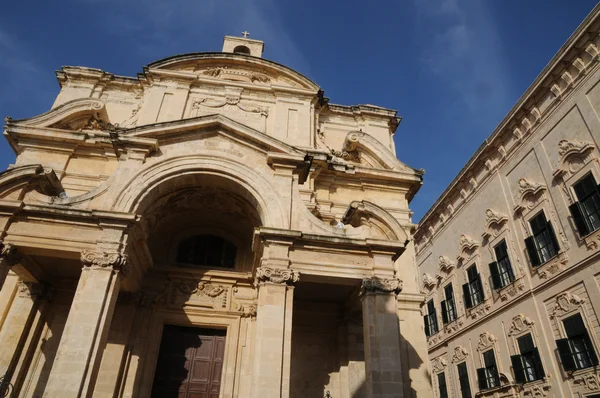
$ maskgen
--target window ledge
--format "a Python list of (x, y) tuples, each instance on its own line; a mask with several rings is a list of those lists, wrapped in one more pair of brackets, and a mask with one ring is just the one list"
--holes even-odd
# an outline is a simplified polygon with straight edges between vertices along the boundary
[(491, 301), (489, 298), (484, 300), (480, 303), (473, 307), (471, 307), (468, 311), (469, 316), (473, 319), (477, 319), (484, 316), (488, 313), (491, 308)]
[(559, 273), (566, 268), (566, 264), (568, 261), (568, 257), (565, 250), (560, 250), (558, 254), (553, 257), (546, 262), (533, 269), (540, 279), (546, 280)]
[(598, 249), (600, 245), (600, 229), (596, 229), (596, 230), (580, 238), (580, 239), (586, 246), (589, 251), (594, 251)]
[(547, 391), (551, 389), (550, 378), (549, 374), (546, 377), (519, 385), (522, 392), (524, 396), (529, 396), (533, 397), (542, 396), (547, 396)]
[[(520, 385), (510, 383), (506, 383), (499, 386), (477, 392), (475, 395), (477, 397), (491, 396), (498, 392), (511, 392), (515, 394), (512, 396), (519, 397), (518, 392)], [(506, 396), (510, 397), (510, 395), (503, 395), (503, 397)]]
[(445, 324), (444, 325), (444, 329), (445, 333), (450, 334), (451, 334), (457, 331), (461, 328), (464, 323), (464, 316), (461, 316)]
[(519, 295), (525, 288), (524, 276), (520, 276), (520, 277), (503, 287), (497, 290), (499, 296), (501, 301), (506, 301), (513, 297)]

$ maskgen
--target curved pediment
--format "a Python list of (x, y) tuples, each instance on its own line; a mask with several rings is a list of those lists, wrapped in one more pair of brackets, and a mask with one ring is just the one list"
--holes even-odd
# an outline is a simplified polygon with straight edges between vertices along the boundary
[(212, 79), (248, 83), (266, 86), (281, 87), (309, 90), (315, 93), (319, 90), (319, 86), (307, 77), (292, 69), (272, 61), (247, 55), (227, 53), (192, 53), (167, 58), (151, 63), (145, 68), (145, 72), (178, 72), (188, 76), (195, 75), (199, 79)]
[(383, 239), (394, 240), (406, 243), (409, 241), (408, 236), (401, 224), (387, 211), (371, 202), (363, 200), (364, 201), (352, 201), (343, 217), (342, 221), (356, 227), (365, 225), (371, 229), (373, 235)]
[(16, 119), (6, 118), (7, 125), (11, 124), (44, 128), (55, 128), (71, 130), (109, 130), (113, 128), (109, 121), (104, 102), (100, 100), (84, 98), (85, 99), (78, 99), (67, 102), (51, 110), (40, 115), (24, 119)]

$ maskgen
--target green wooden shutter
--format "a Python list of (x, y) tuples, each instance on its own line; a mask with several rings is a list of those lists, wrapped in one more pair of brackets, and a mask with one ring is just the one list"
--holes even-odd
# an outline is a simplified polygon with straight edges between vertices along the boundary
[(557, 254), (560, 249), (556, 235), (553, 227), (551, 222), (549, 221), (547, 221), (547, 229), (549, 233), (551, 239), (555, 248)]
[(466, 308), (471, 308), (473, 305), (470, 293), (469, 287), (469, 283), (467, 283), (462, 285), (463, 292), (465, 305)]
[(539, 352), (538, 348), (536, 346), (533, 350), (533, 354), (535, 369), (536, 375), (538, 380), (543, 378), (545, 377), (545, 373), (544, 369)]
[(539, 266), (541, 264), (541, 260), (535, 244), (533, 236), (531, 236), (527, 238), (526, 237), (525, 241), (527, 252), (532, 266), (535, 267)]
[(477, 371), (478, 382), (479, 388), (481, 391), (489, 389), (488, 388), (488, 387), (486, 375), (486, 369), (484, 368), (478, 368)]
[(428, 317), (426, 314), (423, 318), (424, 320), (425, 333), (427, 337), (430, 336), (430, 330), (429, 326)]
[(584, 336), (583, 334), (583, 336), (591, 361), (594, 366), (597, 366), (599, 363), (598, 358), (591, 340), (587, 331), (586, 329)]
[(441, 302), (442, 318), (443, 324), (447, 324), (449, 321), (448, 316), (447, 303), (448, 305), (447, 300)]
[(573, 218), (573, 220), (581, 237), (586, 236), (590, 231), (590, 227), (589, 227), (586, 219), (583, 214), (583, 210), (580, 202), (576, 202), (569, 206), (569, 210)]
[(485, 296), (482, 283), (481, 274), (478, 273), (477, 276), (477, 281), (479, 296), (480, 302), (484, 300), (485, 300)]
[(570, 342), (568, 338), (556, 340), (556, 343), (559, 354), (563, 368), (566, 371), (576, 370), (577, 368), (571, 351)]
[(526, 382), (527, 381), (525, 375), (524, 368), (521, 355), (514, 355), (510, 357), (515, 377), (516, 382), (520, 384), (522, 384)]
[(499, 289), (503, 287), (502, 284), (498, 267), (498, 263), (497, 262), (493, 262), (489, 264), (489, 266), (492, 283), (494, 289)]

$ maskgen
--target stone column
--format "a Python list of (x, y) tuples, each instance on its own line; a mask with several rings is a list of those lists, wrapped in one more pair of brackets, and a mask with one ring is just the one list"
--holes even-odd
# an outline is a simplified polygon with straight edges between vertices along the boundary
[(396, 295), (401, 292), (402, 282), (397, 279), (384, 279), (373, 277), (362, 280), (362, 302), (363, 324), (366, 373), (366, 386), (367, 398), (404, 398), (403, 388), (402, 369), (400, 347), (400, 334)]
[(119, 289), (120, 272), (126, 264), (126, 257), (118, 253), (111, 253), (91, 251), (84, 251), (81, 257), (83, 268), (73, 300), (49, 378), (48, 384), (43, 397), (59, 397), (63, 398), (80, 397), (90, 397), (93, 392), (95, 381), (97, 375), (111, 322)]
[[(19, 362), (21, 355), (29, 334), (36, 312), (36, 303), (38, 299), (44, 292), (44, 286), (39, 284), (28, 282), (19, 281), (16, 295), (12, 301), (0, 334), (0, 377), (4, 376), (4, 381), (8, 383), (13, 383), (14, 372)], [(5, 386), (0, 386), (0, 397), (6, 392)]]
[(12, 266), (20, 260), (20, 257), (16, 249), (13, 245), (9, 244), (5, 244), (0, 241), (0, 291), (3, 286), (7, 276)]
[(257, 269), (256, 280), (259, 289), (256, 325), (255, 344), (252, 389), (252, 398), (288, 398), (290, 382), (293, 292), (291, 284), (298, 281), (299, 274), (290, 269), (274, 268), (264, 266)]

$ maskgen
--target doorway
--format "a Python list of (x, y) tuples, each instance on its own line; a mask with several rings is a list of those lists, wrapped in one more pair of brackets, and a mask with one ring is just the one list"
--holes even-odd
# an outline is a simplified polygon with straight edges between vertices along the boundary
[(218, 398), (219, 396), (225, 346), (226, 331), (217, 329), (204, 329), (188, 327), (165, 325), (163, 331), (151, 396), (158, 398)]

